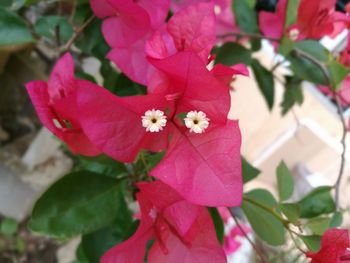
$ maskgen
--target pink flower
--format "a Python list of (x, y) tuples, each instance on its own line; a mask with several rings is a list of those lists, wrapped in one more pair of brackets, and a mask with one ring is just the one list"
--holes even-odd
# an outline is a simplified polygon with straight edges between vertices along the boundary
[(348, 18), (344, 14), (335, 11), (335, 0), (301, 0), (298, 9), (297, 22), (284, 31), (284, 27), (286, 15), (287, 1), (285, 0), (280, 0), (277, 5), (277, 9), (275, 13), (273, 13), (262, 11), (259, 15), (259, 20), (260, 28), (264, 35), (268, 37), (280, 39), (284, 33), (288, 33), (290, 38), (293, 40), (314, 39), (319, 39), (327, 35), (331, 37), (335, 36), (348, 26), (349, 22)]
[[(175, 13), (191, 5), (198, 3), (203, 3), (214, 2), (214, 10), (216, 17), (216, 35), (218, 36), (234, 32), (239, 32), (239, 27), (235, 23), (235, 18), (231, 7), (232, 3), (232, 0), (171, 0), (171, 8)], [(218, 40), (222, 42), (222, 39)]]
[(307, 38), (314, 39), (319, 39), (326, 35), (334, 36), (342, 31), (347, 26), (344, 23), (337, 26), (334, 25), (344, 16), (341, 12), (336, 12), (335, 9), (336, 0), (301, 0), (298, 10), (298, 16), (297, 20), (296, 27), (299, 31), (299, 35), (298, 39), (303, 39)]
[(154, 33), (154, 35), (146, 42), (146, 52), (148, 56), (155, 58), (165, 58), (181, 51), (191, 51), (199, 55), (205, 64), (207, 64), (209, 54), (215, 42), (215, 22), (214, 5), (211, 3), (200, 3), (191, 5), (172, 16), (167, 25), (160, 30)]
[[(44, 126), (50, 130), (55, 135), (66, 143), (73, 153), (91, 156), (99, 154), (100, 152), (86, 136), (81, 127), (76, 106), (76, 90), (79, 85), (78, 80), (74, 78), (74, 63), (71, 55), (67, 53), (57, 62), (53, 70), (47, 83), (42, 81), (34, 81), (26, 84), (26, 88), (29, 95), (36, 110), (37, 114)], [(86, 87), (82, 86), (82, 90)]]
[(321, 242), (321, 246), (320, 250), (316, 253), (311, 252), (307, 252), (306, 255), (307, 257), (312, 259), (310, 263), (339, 263), (350, 260), (350, 253), (348, 249), (350, 245), (349, 240), (349, 235), (347, 229), (337, 229), (333, 228), (326, 231), (323, 236)]
[(169, 0), (141, 0), (137, 1), (129, 0), (90, 0), (91, 6), (96, 16), (103, 19), (102, 31), (105, 39), (112, 49), (107, 56), (111, 60), (130, 78), (136, 82), (146, 84), (150, 69), (149, 64), (146, 60), (144, 49), (145, 42), (155, 30), (162, 26), (168, 13), (169, 7)]
[(276, 7), (276, 12), (274, 13), (263, 11), (262, 10), (259, 14), (259, 21), (260, 29), (263, 34), (268, 37), (279, 39), (282, 37), (283, 33), (286, 14), (287, 2), (289, 1), (285, 0), (279, 0)]
[(190, 52), (182, 52), (168, 58), (160, 60), (151, 60), (152, 64), (162, 73), (163, 78), (149, 95), (126, 97), (120, 98), (95, 85), (78, 92), (78, 107), (81, 114), (81, 123), (89, 138), (106, 154), (120, 161), (129, 162), (133, 161), (140, 150), (145, 149), (156, 151), (167, 149), (166, 155), (157, 167), (151, 171), (150, 175), (158, 178), (169, 185), (177, 191), (187, 200), (196, 204), (211, 206), (235, 206), (241, 204), (242, 194), (242, 188), (240, 150), (241, 138), (238, 123), (227, 119), (227, 115), (230, 108), (230, 97), (228, 87), (214, 77), (212, 73), (208, 71), (199, 57)]
[(189, 263), (197, 262), (206, 263), (223, 263), (227, 261), (223, 250), (217, 240), (215, 230), (210, 216), (205, 207), (194, 205), (184, 200), (171, 188), (159, 181), (149, 183), (142, 183), (138, 184), (140, 191), (137, 195), (137, 199), (139, 203), (141, 212), (141, 222), (139, 227), (135, 234), (129, 239), (117, 245), (109, 250), (101, 259), (101, 263), (127, 263), (125, 262), (139, 263), (144, 262), (144, 258), (147, 242), (153, 238), (154, 242), (148, 254), (148, 262), (153, 263), (161, 263), (165, 262), (170, 263), (180, 262)]

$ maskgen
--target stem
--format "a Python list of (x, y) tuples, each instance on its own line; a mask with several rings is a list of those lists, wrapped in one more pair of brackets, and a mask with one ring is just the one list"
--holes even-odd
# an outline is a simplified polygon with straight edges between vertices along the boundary
[(334, 186), (335, 190), (335, 201), (337, 209), (339, 209), (339, 195), (341, 182), (344, 172), (345, 163), (346, 145), (347, 125), (343, 114), (343, 110), (338, 96), (334, 90), (335, 90), (331, 81), (331, 80), (328, 69), (327, 68), (324, 64), (308, 54), (300, 50), (296, 49), (294, 49), (297, 55), (301, 56), (309, 60), (319, 67), (323, 73), (327, 81), (329, 88), (334, 91), (333, 94), (337, 108), (338, 115), (342, 125), (342, 133), (341, 142), (343, 150), (341, 156), (341, 162), (338, 175), (336, 182)]
[(140, 155), (140, 158), (145, 168), (147, 175), (149, 174), (150, 169), (145, 158), (144, 154), (142, 152)]
[(232, 217), (235, 222), (237, 226), (240, 230), (244, 236), (250, 244), (254, 250), (255, 250), (257, 255), (262, 263), (267, 263), (267, 262), (264, 256), (256, 245), (250, 238), (246, 232), (242, 227), (238, 219), (231, 209), (229, 207), (227, 208)]
[(303, 250), (298, 243), (293, 234), (294, 233), (297, 235), (298, 235), (298, 234), (292, 231), (289, 229), (288, 228), (288, 233), (289, 233), (297, 249), (304, 254), (307, 252)]
[(299, 49), (295, 48), (293, 50), (296, 55), (300, 57), (302, 57), (309, 60), (310, 61), (320, 68), (329, 86), (332, 86), (331, 79), (328, 70), (324, 64), (320, 61), (315, 58), (307, 53)]
[(271, 208), (254, 200), (247, 197), (243, 197), (243, 201), (244, 200), (253, 204), (259, 207), (268, 212), (278, 219), (280, 221), (281, 221), (286, 228), (289, 229), (288, 227), (289, 221), (286, 220), (274, 210)]
[(275, 64), (271, 69), (271, 73), (272, 73), (281, 65), (287, 61), (285, 60), (284, 59), (280, 61)]
[(258, 39), (266, 39), (275, 42), (280, 42), (280, 39), (268, 37), (263, 35), (251, 33), (237, 32), (232, 32), (228, 33), (216, 36), (219, 38), (225, 38), (231, 36), (242, 37), (246, 37)]
[(93, 14), (92, 16), (87, 19), (84, 23), (84, 24), (80, 26), (80, 27), (76, 29), (74, 34), (73, 35), (69, 40), (61, 52), (61, 54), (62, 54), (68, 51), (80, 35), (87, 26), (92, 22), (95, 17)]
[(53, 62), (54, 61), (50, 58), (42, 51), (37, 47), (35, 47), (34, 50), (41, 59), (45, 61), (46, 64), (51, 65)]
[(341, 142), (343, 150), (341, 156), (341, 162), (339, 171), (338, 176), (336, 182), (334, 186), (335, 190), (335, 201), (337, 209), (339, 209), (339, 195), (341, 182), (344, 172), (345, 163), (346, 145), (347, 127), (345, 119), (343, 114), (343, 110), (338, 96), (334, 91), (334, 96), (337, 107), (338, 114), (341, 121), (342, 127), (343, 128)]

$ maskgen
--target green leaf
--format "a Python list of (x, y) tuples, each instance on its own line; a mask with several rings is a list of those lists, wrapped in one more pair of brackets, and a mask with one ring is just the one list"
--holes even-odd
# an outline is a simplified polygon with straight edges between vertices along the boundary
[(251, 46), (251, 50), (255, 52), (260, 50), (262, 45), (261, 41), (262, 40), (257, 38), (255, 39), (251, 39), (250, 42)]
[(151, 169), (155, 168), (156, 164), (157, 166), (163, 158), (165, 154), (164, 150), (163, 152), (161, 152), (149, 154), (147, 158), (146, 159), (149, 166), (149, 169)]
[(105, 59), (104, 59), (101, 66), (100, 70), (101, 74), (104, 78), (103, 86), (109, 90), (113, 93), (119, 96), (128, 96), (146, 94), (146, 88), (143, 86), (133, 82), (125, 75), (121, 73), (118, 73), (114, 67), (112, 67), (111, 62)]
[(321, 240), (321, 236), (315, 235), (307, 235), (303, 236), (299, 236), (303, 241), (310, 251), (315, 252), (319, 251), (320, 247)]
[(329, 53), (325, 48), (323, 45), (321, 45), (319, 41), (313, 40), (303, 40), (305, 41), (301, 41), (295, 42), (295, 48), (299, 49), (308, 54), (316, 59), (320, 61), (326, 62), (327, 61), (329, 57)]
[(327, 85), (327, 79), (321, 68), (308, 59), (300, 57), (296, 57), (295, 55), (290, 55), (286, 58), (291, 62), (291, 69), (296, 77), (300, 78), (301, 79), (309, 81), (313, 83), (318, 84)]
[(120, 177), (120, 176), (128, 174), (128, 172), (126, 166), (122, 163), (112, 159), (109, 157), (105, 155), (99, 155), (101, 156), (93, 157), (80, 157), (81, 164), (80, 164), (79, 168), (82, 170), (91, 171), (89, 172), (97, 173), (108, 176), (113, 178)]
[(300, 105), (303, 103), (304, 99), (301, 84), (301, 80), (295, 78), (287, 77), (286, 80), (285, 89), (284, 93), (283, 100), (281, 103), (282, 112), (282, 116), (289, 112), (290, 109), (296, 104)]
[(49, 39), (55, 39), (56, 35), (56, 30), (59, 30), (59, 34), (61, 41), (65, 42), (69, 40), (73, 34), (73, 29), (71, 25), (70, 25), (65, 17), (61, 16), (51, 15), (53, 16), (44, 16), (39, 18), (34, 27), (36, 33)]
[(284, 36), (282, 39), (280, 44), (278, 48), (278, 51), (281, 55), (286, 56), (292, 51), (294, 47), (294, 42), (288, 36)]
[(12, 0), (4, 0), (0, 1), (0, 7), (2, 7), (6, 8), (11, 7), (12, 3)]
[(289, 221), (295, 224), (297, 223), (300, 216), (300, 208), (298, 204), (292, 203), (283, 203), (279, 205), (279, 208), (284, 215), (286, 216)]
[(285, 230), (282, 222), (269, 212), (262, 208), (256, 204), (260, 204), (266, 207), (272, 208), (278, 205), (271, 193), (263, 189), (257, 189), (250, 192), (246, 193), (243, 201), (242, 206), (243, 211), (252, 227), (254, 231), (261, 239), (265, 241), (270, 245), (274, 246), (283, 245), (285, 241)]
[(294, 182), (293, 177), (288, 168), (284, 162), (285, 161), (281, 161), (277, 168), (276, 172), (277, 174), (277, 180), (279, 195), (280, 201), (284, 201), (290, 198), (292, 195), (294, 191)]
[(309, 219), (305, 226), (309, 228), (312, 232), (314, 234), (316, 234), (322, 236), (327, 229), (328, 229), (330, 224), (331, 218), (327, 217), (317, 217), (315, 218)]
[(239, 1), (233, 1), (232, 6), (235, 15), (236, 21), (236, 23), (240, 28), (242, 32), (251, 33), (256, 33), (259, 31), (258, 27), (257, 18), (257, 14), (254, 9), (250, 6), (246, 0), (241, 0)]
[(330, 73), (330, 77), (332, 82), (332, 87), (334, 87), (336, 91), (340, 88), (340, 85), (341, 83), (345, 78), (348, 74), (350, 72), (348, 68), (347, 68), (343, 65), (335, 61), (332, 61), (327, 65)]
[(214, 224), (218, 241), (222, 244), (224, 243), (224, 226), (223, 221), (217, 209), (218, 208), (211, 207), (209, 208), (208, 209)]
[(333, 228), (341, 226), (343, 220), (343, 216), (342, 213), (338, 212), (335, 212), (332, 217), (329, 225), (329, 228)]
[[(76, 42), (75, 41), (75, 46), (83, 52), (90, 55), (94, 56), (101, 60), (101, 62), (107, 61), (105, 58), (110, 49), (104, 39), (101, 31), (101, 27), (102, 21), (98, 19), (94, 19), (84, 30), (80, 35)], [(79, 5), (78, 9), (83, 11), (79, 18), (77, 23), (82, 24), (86, 21), (91, 14), (91, 10), (88, 4), (86, 5)]]
[(267, 103), (268, 107), (271, 110), (273, 108), (274, 100), (274, 91), (275, 93), (274, 86), (274, 81), (272, 73), (262, 66), (259, 61), (253, 59), (252, 67), (254, 74), (256, 80), (258, 84), (258, 86)]
[(17, 232), (18, 228), (18, 222), (17, 224), (16, 220), (10, 218), (6, 218), (2, 220), (0, 224), (0, 233), (6, 235), (13, 235)]
[(21, 45), (29, 43), (34, 42), (34, 40), (24, 20), (16, 14), (12, 12), (0, 7), (0, 46), (17, 45)]
[(300, 205), (301, 209), (301, 218), (309, 218), (316, 217), (323, 214), (328, 214), (334, 212), (336, 208), (335, 203), (331, 195), (331, 192), (332, 188), (328, 186), (323, 186), (315, 189), (301, 200), (297, 203)]
[(112, 247), (119, 243), (124, 241), (130, 237), (136, 230), (138, 226), (139, 222), (133, 220), (132, 214), (128, 207), (124, 197), (123, 191), (119, 191), (117, 199), (119, 204), (117, 216), (113, 223), (106, 227), (102, 228), (97, 231), (83, 236), (81, 243), (81, 249), (84, 256), (88, 261), (90, 263), (99, 263), (101, 256), (105, 253)]
[(261, 171), (256, 168), (253, 166), (242, 156), (241, 158), (242, 162), (242, 170), (243, 182), (246, 183), (252, 180), (257, 177), (260, 173)]
[(13, 2), (12, 9), (17, 10), (25, 6), (29, 6), (37, 3), (41, 0), (13, 0)]
[(110, 223), (116, 217), (118, 210), (117, 193), (118, 195), (118, 181), (114, 179), (98, 174), (84, 171), (69, 174), (65, 176), (52, 185), (39, 199), (35, 204), (29, 224), (29, 228), (33, 231), (42, 234), (58, 238), (68, 238), (80, 234), (86, 234), (94, 231)]
[(254, 8), (256, 4), (256, 0), (245, 0), (247, 3), (249, 7), (253, 9)]
[(297, 16), (298, 9), (299, 3), (300, 0), (288, 0), (287, 8), (286, 12), (285, 27), (286, 28), (294, 24), (296, 20)]
[(215, 64), (219, 63), (230, 66), (235, 64), (242, 63), (248, 65), (251, 63), (252, 59), (251, 55), (251, 51), (240, 45), (236, 43), (230, 42), (226, 42), (222, 47), (218, 48), (216, 55)]
[(97, 84), (97, 82), (94, 76), (91, 75), (85, 72), (77, 70), (75, 73), (75, 76), (80, 79), (85, 80), (87, 80), (93, 83)]

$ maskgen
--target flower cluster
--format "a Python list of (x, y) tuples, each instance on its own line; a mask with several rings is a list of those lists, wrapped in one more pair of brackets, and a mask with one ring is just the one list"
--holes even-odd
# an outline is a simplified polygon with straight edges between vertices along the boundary
[[(224, 246), (219, 244), (211, 217), (206, 207), (232, 207), (241, 205), (243, 192), (242, 168), (240, 151), (241, 137), (238, 121), (227, 118), (231, 106), (230, 85), (235, 75), (249, 75), (246, 65), (238, 64), (230, 67), (222, 64), (212, 63), (216, 56), (210, 53), (216, 44), (220, 45), (242, 36), (255, 37), (260, 35), (239, 33), (231, 8), (232, 0), (138, 0), (90, 0), (91, 9), (102, 22), (101, 31), (110, 49), (107, 58), (129, 79), (147, 88), (147, 94), (121, 97), (94, 83), (76, 78), (74, 72), (74, 59), (70, 53), (64, 54), (55, 65), (48, 81), (34, 81), (27, 84), (26, 88), (41, 122), (70, 148), (73, 153), (88, 156), (106, 155), (119, 162), (134, 163), (143, 151), (150, 153), (165, 152), (164, 158), (148, 173), (147, 182), (140, 182), (146, 178), (133, 179), (137, 189), (136, 198), (140, 208), (140, 225), (132, 237), (110, 249), (101, 259), (102, 263), (143, 262), (149, 241), (154, 240), (148, 252), (148, 262), (212, 262), (217, 263), (226, 262), (226, 257), (238, 249), (241, 243), (235, 239), (250, 231), (248, 227), (234, 227), (226, 234)], [(284, 37), (289, 37), (293, 42), (308, 39), (319, 39), (325, 35), (333, 36), (350, 25), (348, 15), (335, 12), (335, 0), (301, 0), (294, 25), (286, 25), (287, 7), (290, 1), (280, 0), (275, 13), (263, 11), (259, 13), (260, 30), (265, 37), (281, 44)], [(348, 234), (336, 228), (325, 234), (320, 252), (306, 254), (315, 262), (322, 262), (324, 255), (332, 255), (332, 263), (349, 259), (346, 249), (349, 245)], [(246, 53), (256, 75), (267, 73), (272, 74), (250, 57), (250, 49), (241, 47)], [(349, 46), (339, 57), (339, 62), (349, 67)], [(350, 104), (349, 89), (343, 89), (342, 104)], [(263, 84), (270, 85), (270, 79), (260, 79)], [(347, 87), (350, 80), (348, 76), (343, 83)]]
[[(152, 238), (156, 240), (149, 254), (149, 262), (176, 262), (180, 254), (189, 262), (226, 262), (223, 248), (218, 244), (210, 217), (204, 206), (240, 206), (242, 198), (241, 158), (240, 153), (241, 138), (238, 122), (227, 118), (230, 107), (230, 91), (229, 84), (235, 74), (247, 75), (248, 71), (242, 64), (231, 67), (217, 64), (209, 71), (210, 53), (216, 41), (216, 18), (221, 13), (227, 18), (227, 10), (209, 1), (197, 1), (182, 8), (176, 5), (175, 14), (165, 22), (171, 4), (167, 1), (149, 1), (91, 0), (91, 6), (97, 17), (103, 19), (102, 32), (111, 49), (107, 56), (125, 74), (134, 81), (147, 86), (147, 95), (118, 97), (104, 88), (86, 80), (80, 80), (74, 77), (74, 61), (68, 52), (56, 64), (47, 83), (40, 81), (30, 82), (26, 87), (40, 119), (47, 128), (67, 144), (74, 153), (91, 156), (103, 153), (121, 162), (134, 162), (141, 150), (155, 152), (166, 151), (165, 158), (148, 174), (160, 180), (152, 183), (138, 184), (139, 191), (137, 198), (141, 208), (141, 226), (131, 239), (113, 248), (103, 257), (102, 262), (142, 262), (147, 241)], [(137, 253), (130, 249), (133, 245), (138, 247)]]

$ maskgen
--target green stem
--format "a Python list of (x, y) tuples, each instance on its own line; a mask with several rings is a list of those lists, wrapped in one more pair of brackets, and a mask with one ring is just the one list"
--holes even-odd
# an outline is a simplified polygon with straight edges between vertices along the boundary
[(258, 202), (252, 199), (247, 197), (243, 197), (243, 200), (255, 205), (270, 213), (271, 214), (280, 221), (281, 221), (286, 228), (289, 229), (288, 225), (289, 225), (290, 222), (287, 220), (286, 220), (272, 208)]
[(297, 235), (298, 237), (298, 234), (293, 231), (289, 229), (288, 230), (289, 235), (290, 233), (291, 238), (295, 245), (298, 250), (304, 254), (307, 252), (303, 250), (298, 243), (293, 234), (293, 233)]

